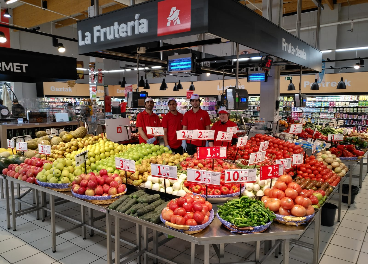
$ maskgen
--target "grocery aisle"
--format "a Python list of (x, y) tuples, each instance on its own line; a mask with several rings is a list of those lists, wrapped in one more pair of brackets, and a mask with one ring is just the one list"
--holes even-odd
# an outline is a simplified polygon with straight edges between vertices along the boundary
[[(51, 245), (50, 221), (49, 217), (45, 222), (36, 219), (35, 214), (24, 215), (17, 219), (17, 231), (7, 230), (6, 225), (5, 201), (0, 199), (0, 264), (7, 263), (43, 263), (86, 264), (91, 263), (95, 264), (106, 263), (106, 237), (96, 234), (92, 238), (82, 239), (80, 228), (57, 237), (57, 252), (52, 254)], [(341, 223), (337, 223), (332, 227), (321, 227), (320, 255), (324, 254), (320, 264), (329, 264), (352, 263), (364, 264), (368, 262), (368, 238), (367, 234), (368, 220), (368, 179), (364, 177), (362, 189), (357, 196), (353, 205), (348, 209), (346, 204), (343, 204)], [(161, 255), (178, 263), (190, 263), (190, 244), (177, 239), (173, 239), (159, 249)], [(237, 262), (254, 259), (254, 244), (230, 244), (225, 247), (225, 257), (221, 262)], [(290, 254), (290, 263), (295, 264), (312, 263), (312, 251), (298, 246), (292, 246)], [(72, 203), (67, 203), (56, 207), (57, 211), (74, 218), (79, 218), (79, 206)], [(135, 242), (135, 225), (121, 222), (121, 236), (131, 242)], [(313, 224), (299, 240), (312, 243), (314, 231)], [(57, 231), (73, 226), (68, 221), (57, 219)], [(196, 252), (196, 263), (203, 263), (203, 246), (198, 246)], [(282, 262), (282, 257), (276, 258), (272, 256), (264, 263), (269, 264), (278, 264)], [(211, 246), (211, 263), (219, 262)], [(104, 227), (105, 221), (98, 221), (95, 226)], [(121, 246), (122, 252), (130, 250), (129, 246)], [(337, 193), (330, 202), (337, 204)], [(353, 179), (353, 185), (358, 185), (358, 179)], [(355, 167), (354, 175), (359, 172), (359, 168)], [(27, 194), (26, 199), (32, 200), (31, 196)]]

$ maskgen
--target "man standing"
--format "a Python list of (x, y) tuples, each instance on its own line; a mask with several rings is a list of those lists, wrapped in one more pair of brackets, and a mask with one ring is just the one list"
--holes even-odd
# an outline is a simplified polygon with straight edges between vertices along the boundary
[(168, 103), (169, 110), (170, 112), (165, 115), (162, 120), (162, 125), (164, 129), (164, 138), (165, 146), (169, 148), (175, 153), (183, 154), (183, 149), (181, 145), (182, 142), (179, 140), (177, 140), (177, 136), (176, 131), (181, 130), (182, 130), (182, 126), (183, 114), (179, 113), (177, 110), (177, 103), (175, 99), (173, 98), (169, 98)]
[[(192, 107), (192, 109), (185, 113), (183, 120), (183, 130), (209, 130), (211, 122), (208, 112), (201, 109), (200, 106), (201, 101), (198, 94), (192, 94), (190, 99), (190, 103)], [(197, 140), (188, 140), (188, 145), (184, 139), (182, 145), (183, 149), (187, 151), (190, 156), (197, 152), (197, 147), (205, 147), (205, 141)]]
[(228, 147), (231, 145), (237, 144), (236, 143), (237, 138), (236, 134), (233, 134), (232, 140), (231, 142), (227, 142), (221, 141), (216, 140), (219, 132), (227, 132), (227, 128), (230, 127), (237, 127), (237, 124), (234, 122), (229, 120), (230, 113), (225, 107), (221, 107), (219, 110), (219, 121), (213, 124), (212, 128), (215, 132), (214, 136), (214, 140), (209, 140), (209, 145), (210, 147), (217, 146), (224, 146)]
[(157, 144), (158, 142), (156, 137), (147, 135), (147, 131), (146, 127), (159, 127), (160, 125), (160, 120), (158, 116), (152, 111), (154, 106), (154, 103), (152, 98), (148, 97), (145, 100), (145, 110), (137, 115), (136, 127), (138, 128), (139, 138), (139, 143)]

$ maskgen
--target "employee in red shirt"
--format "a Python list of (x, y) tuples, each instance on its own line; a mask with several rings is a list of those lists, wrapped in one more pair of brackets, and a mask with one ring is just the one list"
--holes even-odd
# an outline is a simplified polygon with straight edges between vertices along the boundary
[(153, 99), (149, 97), (148, 96), (145, 100), (145, 110), (137, 115), (136, 127), (138, 128), (139, 138), (139, 143), (157, 144), (158, 141), (156, 137), (147, 135), (147, 131), (146, 127), (159, 127), (160, 125), (160, 120), (158, 116), (152, 111), (154, 104)]
[(236, 143), (237, 137), (236, 133), (233, 134), (232, 141), (228, 142), (217, 140), (216, 141), (218, 133), (219, 132), (227, 132), (227, 128), (230, 127), (237, 127), (237, 124), (234, 122), (229, 120), (229, 118), (230, 112), (224, 107), (220, 107), (219, 110), (219, 121), (217, 121), (214, 125), (213, 123), (212, 130), (216, 131), (215, 132), (214, 137), (215, 140), (209, 140), (209, 145), (210, 147), (217, 146), (226, 146), (226, 147)]
[(175, 153), (183, 154), (182, 142), (181, 140), (177, 140), (177, 136), (176, 131), (181, 130), (182, 130), (182, 126), (183, 114), (179, 113), (177, 110), (177, 103), (175, 99), (173, 98), (169, 98), (168, 103), (169, 110), (170, 112), (165, 115), (162, 120), (162, 125), (164, 129), (164, 140), (165, 146), (172, 150)]
[(126, 118), (126, 107), (127, 103), (123, 100), (122, 100), (120, 105), (121, 109), (121, 117)]
[[(209, 130), (211, 122), (208, 112), (201, 109), (200, 106), (201, 101), (198, 94), (192, 94), (190, 99), (190, 103), (193, 108), (184, 114), (183, 123), (183, 130)], [(182, 144), (183, 149), (186, 150), (189, 155), (192, 155), (197, 152), (197, 147), (201, 147), (206, 145), (206, 141), (196, 140), (188, 140), (188, 143), (183, 139)]]

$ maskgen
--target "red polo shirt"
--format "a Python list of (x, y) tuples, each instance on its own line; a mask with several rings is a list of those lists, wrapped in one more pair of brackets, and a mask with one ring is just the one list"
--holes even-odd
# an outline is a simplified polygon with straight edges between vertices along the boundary
[(181, 140), (177, 140), (177, 136), (176, 131), (181, 130), (182, 130), (182, 126), (183, 114), (177, 112), (177, 115), (175, 115), (170, 112), (163, 117), (162, 122), (162, 126), (167, 129), (167, 138), (170, 148), (176, 149), (180, 147), (182, 142)]
[[(204, 110), (200, 109), (195, 113), (191, 110), (185, 113), (183, 119), (182, 126), (187, 126), (187, 130), (205, 130), (207, 125), (208, 127), (211, 123), (211, 121), (208, 112)], [(205, 144), (204, 141), (198, 140), (193, 140), (189, 141), (186, 141), (189, 143), (198, 146), (202, 146)]]
[[(232, 142), (216, 141), (217, 135), (219, 131), (223, 132), (227, 132), (227, 128), (230, 127), (237, 127), (237, 124), (232, 121), (229, 120), (224, 124), (223, 125), (221, 121), (217, 121), (214, 125), (213, 123), (212, 130), (216, 131), (215, 132), (214, 139), (214, 146), (230, 146)], [(237, 134), (233, 134), (233, 138), (237, 138)]]
[[(148, 136), (146, 127), (159, 127), (160, 125), (160, 121), (159, 117), (155, 113), (149, 114), (144, 110), (144, 111), (138, 114), (137, 116), (136, 127), (141, 127), (146, 135), (149, 139), (155, 137), (153, 136)], [(146, 142), (139, 134), (139, 143), (146, 143)], [(157, 143), (157, 139), (155, 143), (156, 145)]]

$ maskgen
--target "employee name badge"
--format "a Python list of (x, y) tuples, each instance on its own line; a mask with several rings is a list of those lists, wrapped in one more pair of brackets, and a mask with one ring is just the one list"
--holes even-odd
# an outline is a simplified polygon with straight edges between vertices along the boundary
[(193, 131), (191, 130), (178, 130), (180, 131), (176, 131), (178, 141), (179, 140), (181, 140), (192, 139)]
[(159, 136), (163, 136), (164, 135), (164, 131), (163, 127), (146, 127), (147, 133), (147, 135)]
[(238, 129), (238, 127), (227, 127), (227, 132), (229, 132), (235, 134), (237, 133)]
[(232, 139), (233, 133), (231, 132), (225, 132), (219, 131), (216, 138), (216, 141), (231, 141)]
[(195, 140), (214, 140), (214, 135), (215, 131), (213, 130), (193, 130), (193, 134), (192, 139)]
[(240, 137), (238, 138), (237, 147), (245, 146), (246, 145), (248, 140), (248, 136), (244, 136), (246, 137)]
[(13, 148), (15, 147), (14, 142), (14, 140), (11, 140), (7, 139), (7, 144), (8, 148), (14, 149)]

